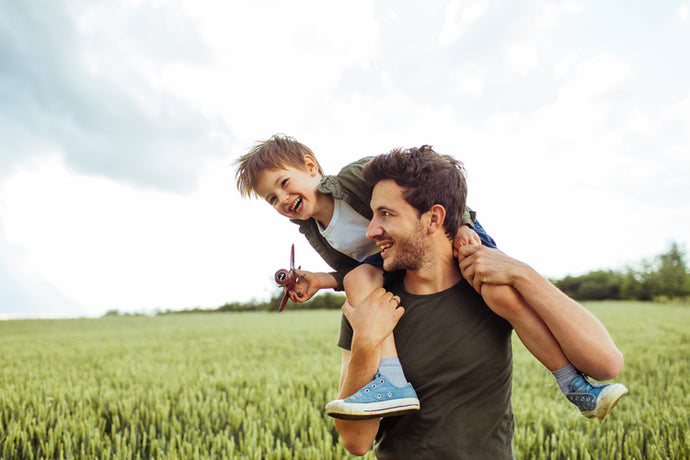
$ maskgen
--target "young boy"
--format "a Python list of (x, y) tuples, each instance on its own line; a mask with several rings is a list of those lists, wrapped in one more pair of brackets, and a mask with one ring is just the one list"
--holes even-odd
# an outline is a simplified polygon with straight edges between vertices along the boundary
[[(331, 273), (313, 273), (299, 270), (300, 278), (290, 297), (295, 302), (305, 302), (321, 289), (345, 290), (348, 301), (354, 307), (376, 288), (383, 285), (382, 261), (375, 243), (366, 238), (366, 230), (373, 214), (369, 206), (371, 193), (362, 176), (362, 169), (370, 158), (364, 158), (343, 168), (337, 176), (325, 176), (310, 148), (287, 136), (275, 135), (269, 139), (258, 143), (237, 161), (237, 186), (243, 197), (256, 196), (264, 199), (282, 215), (299, 225), (300, 230), (315, 249), (335, 271)], [(498, 315), (509, 321), (525, 346), (555, 377), (563, 394), (587, 417), (603, 419), (628, 390), (621, 383), (599, 384), (590, 381), (585, 374), (601, 380), (613, 378), (597, 367), (597, 358), (589, 355), (586, 348), (572, 342), (566, 330), (555, 337), (546, 324), (520, 297), (512, 287), (503, 285), (486, 285), (480, 290), (486, 304)], [(327, 414), (337, 418), (362, 419), (396, 415), (419, 409), (419, 402), (412, 386), (408, 383), (398, 358), (392, 333), (382, 345), (379, 373), (372, 382), (348, 398), (333, 401), (326, 406)], [(456, 249), (468, 244), (483, 244), (495, 248), (494, 242), (474, 219), (474, 212), (466, 212), (454, 241)]]

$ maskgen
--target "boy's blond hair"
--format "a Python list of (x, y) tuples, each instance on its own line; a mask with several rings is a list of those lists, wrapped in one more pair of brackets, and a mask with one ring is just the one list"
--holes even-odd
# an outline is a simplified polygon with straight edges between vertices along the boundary
[(245, 154), (235, 161), (237, 168), (235, 177), (238, 190), (243, 197), (257, 196), (255, 187), (260, 175), (263, 171), (281, 169), (289, 167), (305, 170), (304, 156), (308, 155), (312, 157), (317, 164), (319, 173), (323, 175), (322, 169), (310, 148), (291, 137), (283, 134), (276, 134), (267, 140), (258, 142)]

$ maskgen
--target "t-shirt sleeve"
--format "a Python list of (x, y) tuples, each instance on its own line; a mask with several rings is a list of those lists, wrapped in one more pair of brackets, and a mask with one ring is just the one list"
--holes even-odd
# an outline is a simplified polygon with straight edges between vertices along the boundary
[(341, 321), (339, 338), (337, 344), (341, 348), (348, 350), (350, 350), (352, 341), (353, 334), (353, 330), (349, 322), (346, 318), (345, 315), (341, 315)]

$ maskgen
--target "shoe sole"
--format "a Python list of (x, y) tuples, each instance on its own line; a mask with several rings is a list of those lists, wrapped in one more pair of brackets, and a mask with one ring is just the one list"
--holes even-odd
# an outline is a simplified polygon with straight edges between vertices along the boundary
[(330, 402), (326, 407), (326, 412), (329, 416), (340, 419), (351, 420), (362, 420), (393, 416), (397, 416), (418, 411), (420, 407), (418, 399), (405, 398), (393, 401), (363, 404), (351, 404), (347, 405), (343, 404), (343, 400), (338, 400)]
[(599, 396), (596, 408), (592, 411), (587, 411), (581, 413), (588, 418), (598, 418), (599, 420), (603, 420), (626, 394), (628, 394), (628, 390), (624, 385), (616, 383), (617, 384), (612, 384), (603, 390)]

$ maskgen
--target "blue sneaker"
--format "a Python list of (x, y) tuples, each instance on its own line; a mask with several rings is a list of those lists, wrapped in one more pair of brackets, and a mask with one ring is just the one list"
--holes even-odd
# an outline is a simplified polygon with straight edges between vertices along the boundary
[(578, 407), (583, 415), (588, 418), (593, 418), (604, 419), (624, 395), (628, 394), (628, 389), (623, 385), (619, 383), (598, 384), (591, 381), (584, 375), (580, 374), (572, 380), (569, 386), (569, 391), (566, 395), (567, 399)]
[(419, 410), (420, 405), (415, 391), (410, 383), (401, 388), (394, 386), (378, 372), (375, 379), (350, 397), (329, 402), (326, 406), (326, 413), (331, 417), (350, 420), (361, 420), (400, 415)]

